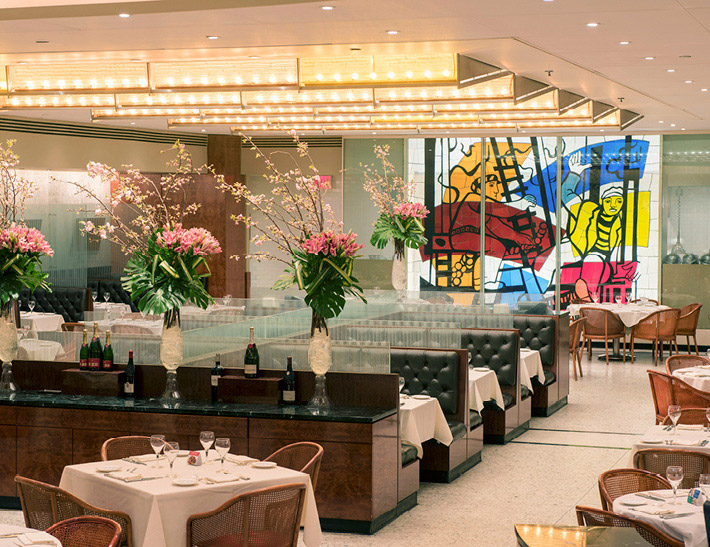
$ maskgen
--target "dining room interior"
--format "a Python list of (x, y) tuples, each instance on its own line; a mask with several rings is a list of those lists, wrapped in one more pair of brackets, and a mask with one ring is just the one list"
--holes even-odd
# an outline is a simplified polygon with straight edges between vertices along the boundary
[(704, 0), (500, 0), (394, 1), (390, 0), (2, 0), (0, 15), (0, 454), (0, 547), (39, 545), (61, 547), (298, 547), (463, 545), (477, 547), (634, 546), (707, 547), (710, 518), (710, 112), (706, 56), (710, 41), (710, 5)]

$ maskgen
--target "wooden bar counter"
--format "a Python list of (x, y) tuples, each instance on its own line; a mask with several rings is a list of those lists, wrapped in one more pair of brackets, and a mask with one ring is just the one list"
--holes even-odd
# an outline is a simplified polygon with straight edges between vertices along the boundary
[[(202, 430), (213, 430), (216, 436), (231, 438), (232, 452), (262, 459), (278, 448), (297, 441), (315, 441), (325, 448), (316, 494), (322, 529), (372, 534), (397, 516), (397, 482), (399, 449), (396, 375), (369, 375), (329, 373), (328, 382), (333, 384), (331, 399), (349, 384), (351, 388), (359, 382), (391, 383), (392, 399), (390, 408), (364, 405), (339, 406), (336, 400), (327, 415), (314, 415), (302, 404), (293, 406), (215, 403), (198, 400), (187, 400), (174, 407), (165, 407), (159, 399), (137, 399), (68, 395), (43, 391), (21, 391), (11, 396), (0, 396), (0, 507), (19, 507), (14, 477), (16, 474), (58, 485), (64, 466), (98, 460), (102, 443), (108, 438), (125, 435), (149, 435), (159, 433), (187, 448), (200, 450), (199, 435)], [(298, 376), (307, 392), (310, 372), (301, 372)]]

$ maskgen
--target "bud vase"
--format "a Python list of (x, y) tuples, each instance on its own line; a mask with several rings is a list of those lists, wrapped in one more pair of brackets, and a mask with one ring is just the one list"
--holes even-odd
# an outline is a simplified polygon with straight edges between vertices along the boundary
[(166, 386), (161, 398), (168, 402), (181, 400), (183, 397), (179, 390), (177, 380), (177, 370), (181, 364), (183, 359), (183, 335), (181, 330), (180, 315), (179, 307), (175, 309), (167, 310), (164, 314), (161, 338), (160, 353), (161, 362), (167, 371)]
[(0, 393), (9, 394), (18, 391), (18, 388), (14, 381), (12, 370), (12, 361), (16, 359), (18, 352), (18, 342), (17, 327), (14, 309), (14, 303), (11, 299), (8, 303), (0, 305), (0, 360), (2, 363), (2, 372), (0, 378)]
[(315, 389), (314, 394), (308, 403), (308, 407), (315, 414), (326, 414), (330, 407), (330, 403), (326, 389), (326, 374), (330, 369), (332, 365), (332, 348), (329, 330), (326, 319), (312, 311), (312, 319), (308, 352), (308, 358), (309, 366), (315, 374)]
[(404, 242), (395, 238), (394, 242), (395, 250), (392, 268), (391, 282), (393, 287), (397, 294), (399, 300), (403, 300), (406, 296), (407, 274), (407, 267)]

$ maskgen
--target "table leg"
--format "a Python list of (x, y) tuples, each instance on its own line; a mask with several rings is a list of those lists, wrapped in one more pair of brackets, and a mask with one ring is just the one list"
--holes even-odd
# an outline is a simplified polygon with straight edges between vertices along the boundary
[[(620, 350), (620, 340), (621, 339), (617, 338), (613, 340), (613, 352), (609, 354), (609, 361), (623, 361), (623, 356)], [(598, 360), (606, 361), (606, 355), (602, 354), (598, 356)]]

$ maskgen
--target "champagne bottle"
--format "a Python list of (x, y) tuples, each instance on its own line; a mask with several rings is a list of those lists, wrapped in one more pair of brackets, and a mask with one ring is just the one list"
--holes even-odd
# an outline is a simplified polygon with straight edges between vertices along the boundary
[(221, 364), (220, 354), (216, 354), (215, 363), (214, 367), (211, 370), (211, 395), (213, 403), (218, 401), (218, 392), (219, 378), (224, 374), (224, 370)]
[(79, 366), (80, 370), (88, 370), (89, 366), (89, 352), (88, 337), (88, 333), (87, 329), (83, 329), (83, 342), (80, 351), (80, 355)]
[(250, 327), (250, 337), (248, 347), (245, 354), (244, 363), (244, 374), (246, 378), (255, 378), (259, 377), (259, 356), (254, 337), (254, 327)]
[(98, 328), (98, 323), (94, 322), (94, 328), (93, 337), (91, 343), (89, 347), (89, 369), (93, 371), (97, 371), (101, 369), (102, 351), (99, 335)]
[(296, 400), (296, 381), (294, 372), (292, 366), (292, 356), (287, 356), (287, 371), (283, 379), (282, 400), (284, 404), (295, 404)]
[(129, 353), (128, 363), (125, 370), (124, 396), (130, 398), (134, 398), (135, 386), (135, 368), (133, 354), (132, 349)]
[(103, 350), (103, 357), (101, 366), (102, 370), (109, 371), (113, 370), (114, 366), (114, 354), (113, 350), (111, 346), (110, 335), (110, 331), (106, 330), (106, 341), (105, 346)]

